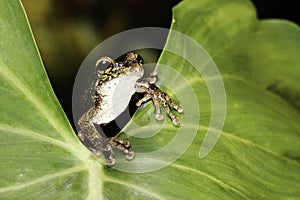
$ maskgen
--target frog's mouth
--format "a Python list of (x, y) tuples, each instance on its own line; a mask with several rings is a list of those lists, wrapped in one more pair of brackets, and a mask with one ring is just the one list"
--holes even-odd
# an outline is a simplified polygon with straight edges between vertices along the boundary
[(136, 75), (141, 74), (140, 78), (143, 76), (144, 72), (144, 70), (142, 66), (141, 65), (138, 67), (134, 67), (130, 68), (129, 72), (130, 70), (130, 73), (135, 73), (138, 74)]

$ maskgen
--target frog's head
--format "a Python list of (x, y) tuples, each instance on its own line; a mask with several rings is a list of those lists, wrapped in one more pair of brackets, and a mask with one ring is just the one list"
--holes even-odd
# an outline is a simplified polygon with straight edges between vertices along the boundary
[(141, 55), (134, 53), (136, 52), (131, 52), (127, 54), (122, 62), (117, 62), (109, 57), (102, 57), (96, 62), (96, 66), (97, 68), (101, 66), (106, 66), (106, 68), (97, 70), (98, 72), (98, 76), (100, 80), (105, 81), (113, 79), (125, 74), (133, 74), (131, 75), (138, 74), (143, 74), (144, 71), (142, 67), (143, 63), (143, 59)]

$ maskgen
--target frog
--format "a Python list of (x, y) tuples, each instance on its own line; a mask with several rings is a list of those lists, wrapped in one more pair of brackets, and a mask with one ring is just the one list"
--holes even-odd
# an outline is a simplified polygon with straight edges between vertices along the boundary
[(163, 108), (175, 126), (179, 126), (180, 122), (180, 118), (176, 116), (173, 112), (183, 113), (183, 107), (179, 104), (174, 103), (169, 95), (160, 89), (155, 83), (157, 80), (157, 70), (152, 71), (149, 76), (145, 78), (143, 65), (144, 61), (142, 56), (134, 52), (128, 52), (123, 60), (118, 62), (107, 56), (104, 56), (98, 59), (95, 64), (96, 67), (102, 64), (108, 64), (106, 69), (97, 69), (97, 79), (93, 88), (94, 92), (93, 101), (93, 106), (83, 113), (78, 122), (79, 127), (78, 138), (83, 142), (87, 139), (91, 144), (90, 151), (97, 156), (104, 155), (107, 167), (114, 167), (116, 160), (114, 153), (114, 148), (121, 150), (124, 154), (126, 159), (130, 161), (134, 158), (135, 154), (131, 147), (130, 141), (126, 139), (120, 139), (116, 136), (112, 137), (106, 137), (106, 135), (97, 131), (96, 126), (98, 125), (102, 126), (107, 124), (116, 119), (127, 107), (134, 93), (142, 93), (145, 95), (135, 103), (138, 108), (144, 103), (150, 100), (153, 102), (155, 109), (155, 118), (160, 121), (164, 119), (161, 109), (161, 106)]

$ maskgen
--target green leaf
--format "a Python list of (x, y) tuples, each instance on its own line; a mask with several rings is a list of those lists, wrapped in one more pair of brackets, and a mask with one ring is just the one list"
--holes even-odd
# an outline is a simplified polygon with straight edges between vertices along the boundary
[[(171, 97), (181, 102), (185, 110), (180, 128), (172, 126), (170, 120), (166, 119), (165, 123), (153, 120), (153, 106), (149, 105), (136, 113), (134, 123), (145, 127), (138, 128), (131, 122), (124, 131), (135, 136), (147, 136), (154, 133), (159, 133), (149, 138), (130, 137), (135, 152), (151, 153), (161, 149), (178, 138), (187, 148), (177, 160), (158, 170), (142, 173), (126, 173), (116, 169), (131, 166), (130, 170), (142, 169), (154, 164), (165, 164), (164, 156), (177, 151), (176, 147), (169, 152), (140, 163), (138, 155), (133, 162), (124, 161), (120, 158), (115, 169), (106, 168), (80, 143), (72, 129), (53, 92), (44, 70), (23, 9), (19, 1), (13, 0), (1, 0), (0, 5), (0, 149), (1, 170), (0, 185), (0, 199), (147, 199), (300, 199), (299, 129), (299, 97), (300, 89), (298, 52), (300, 47), (299, 27), (289, 22), (277, 20), (256, 20), (254, 7), (246, 0), (185, 0), (174, 8), (172, 29), (184, 33), (202, 45), (212, 58), (222, 75), (226, 91), (227, 105), (225, 124), (217, 143), (209, 154), (201, 160), (199, 156), (200, 148), (210, 127), (213, 105), (210, 96), (213, 92), (207, 85), (207, 80), (214, 80), (214, 76), (210, 77), (200, 76), (198, 71), (182, 57), (170, 52), (164, 51), (159, 61), (159, 86), (174, 95)], [(198, 57), (186, 45), (185, 40), (178, 40), (170, 35), (165, 48), (179, 47), (186, 56)], [(208, 61), (202, 60), (204, 69)], [(197, 131), (194, 139), (193, 131)], [(163, 67), (162, 64), (173, 67)]]
[[(89, 195), (90, 199), (101, 197), (101, 181), (99, 185), (101, 166), (95, 159), (90, 159), (90, 153), (77, 139), (67, 119), (54, 94), (44, 69), (34, 41), (22, 6), (19, 0), (1, 0), (0, 5), (0, 94), (0, 160), (1, 164), (0, 169), (1, 173), (0, 182), (0, 199), (52, 199), (59, 198), (74, 199), (83, 198)], [(92, 173), (94, 179), (90, 179)]]
[[(185, 112), (182, 117), (186, 119), (180, 126), (187, 130), (181, 134), (190, 135), (190, 131), (199, 125), (197, 135), (194, 139), (193, 143), (181, 157), (167, 167), (157, 171), (133, 175), (105, 169), (107, 176), (115, 176), (107, 186), (105, 190), (108, 196), (116, 191), (126, 194), (125, 198), (130, 198), (134, 194), (154, 194), (140, 199), (156, 198), (162, 199), (300, 199), (299, 187), (300, 183), (299, 156), (300, 151), (299, 98), (299, 79), (300, 73), (298, 53), (300, 49), (300, 36), (299, 27), (289, 22), (281, 20), (257, 20), (254, 6), (247, 1), (241, 0), (201, 0), (185, 0), (173, 9), (173, 23), (171, 29), (186, 34), (204, 47), (218, 67), (222, 75), (225, 86), (227, 101), (227, 106), (225, 124), (217, 144), (204, 159), (199, 159), (199, 150), (210, 127), (212, 106), (211, 92), (207, 86), (207, 82), (216, 78), (213, 73), (211, 77), (200, 76), (198, 71), (187, 61), (188, 57), (203, 57), (192, 50), (186, 40), (170, 33), (165, 49), (177, 49), (184, 57), (165, 51), (161, 55), (158, 68), (159, 84), (168, 85), (183, 105)], [(137, 152), (150, 152), (158, 150), (171, 141), (179, 131), (169, 123), (153, 138), (130, 138)], [(156, 131), (161, 123), (152, 121), (154, 109), (138, 113), (135, 117), (135, 123), (140, 125), (151, 124), (147, 129), (138, 129), (132, 125), (127, 126), (125, 131), (135, 136), (146, 135)], [(200, 109), (200, 119), (199, 124), (193, 122), (193, 113)], [(135, 193), (126, 189), (120, 189), (119, 184), (123, 184), (137, 191)], [(197, 101), (190, 102), (193, 94), (188, 90), (192, 88), (197, 96)], [(205, 68), (210, 61), (204, 59), (199, 68)], [(174, 71), (184, 76), (187, 80), (178, 78)], [(170, 66), (174, 70), (169, 70), (164, 66)], [(141, 162), (144, 168), (148, 165)], [(189, 85), (182, 81), (188, 80)], [(217, 93), (222, 92), (215, 88)]]

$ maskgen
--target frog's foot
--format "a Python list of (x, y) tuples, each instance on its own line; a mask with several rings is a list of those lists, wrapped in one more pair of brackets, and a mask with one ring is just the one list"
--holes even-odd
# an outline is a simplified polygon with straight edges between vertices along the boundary
[(102, 151), (103, 154), (106, 160), (108, 168), (109, 167), (113, 167), (115, 164), (115, 158), (112, 146), (110, 145), (112, 144), (107, 144), (105, 148)]
[(163, 120), (164, 116), (162, 114), (161, 110), (160, 105), (162, 105), (168, 115), (171, 119), (174, 125), (178, 126), (180, 123), (180, 119), (173, 114), (171, 108), (175, 109), (179, 113), (183, 113), (183, 109), (181, 105), (176, 104), (172, 101), (170, 96), (166, 93), (161, 90), (156, 86), (153, 84), (149, 84), (148, 87), (142, 87), (145, 93), (144, 97), (137, 102), (136, 105), (139, 106), (144, 102), (149, 101), (147, 100), (152, 99), (153, 102), (155, 107), (156, 119), (159, 120)]
[(129, 141), (130, 140), (124, 140), (118, 139), (114, 137), (113, 137), (109, 138), (109, 140), (111, 145), (116, 147), (122, 151), (123, 151), (127, 160), (132, 160), (134, 157), (134, 152), (135, 151), (131, 150), (131, 145)]
[(102, 150), (103, 151), (90, 147), (89, 149), (94, 155), (99, 156), (100, 156), (102, 153), (105, 158), (106, 160), (106, 165), (109, 167), (113, 167), (115, 164), (115, 158), (113, 152), (113, 151), (110, 145), (108, 145), (106, 149)]

